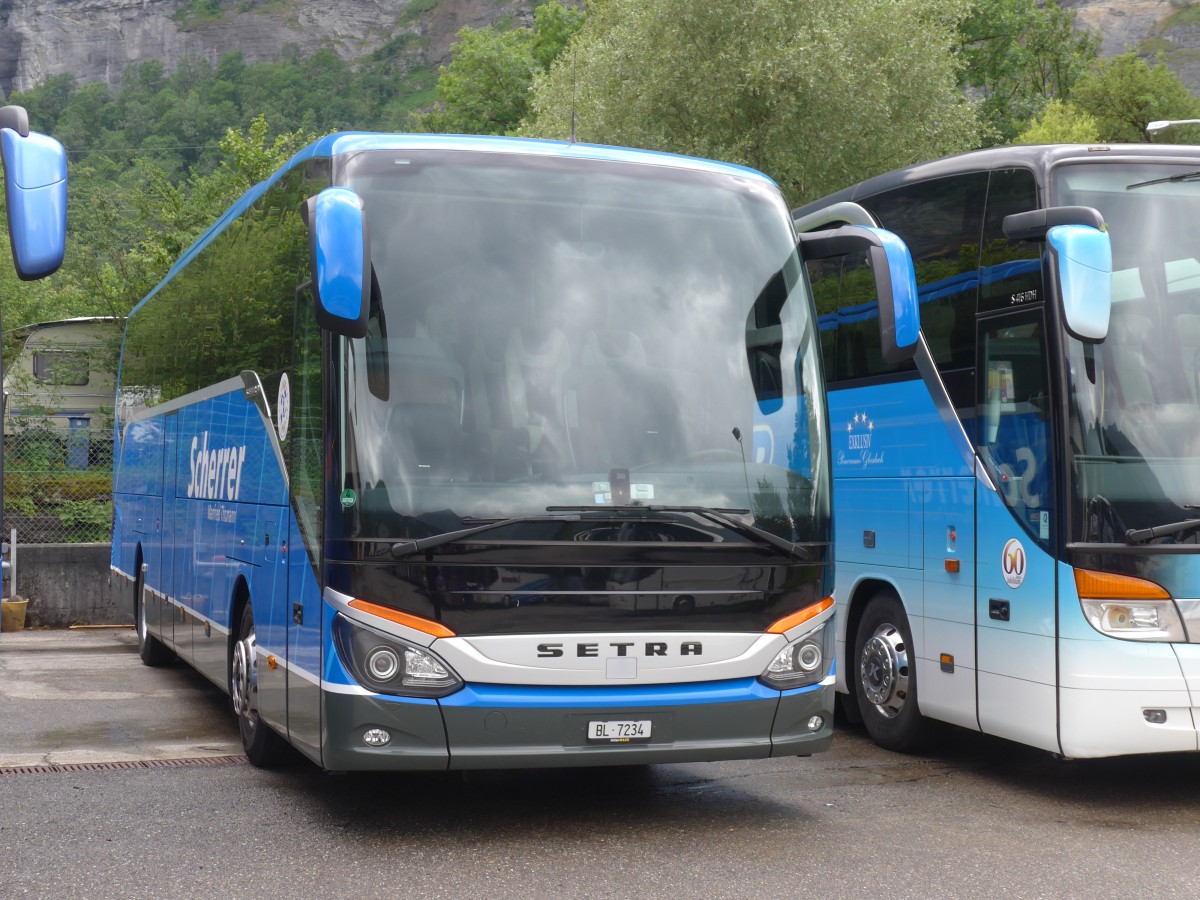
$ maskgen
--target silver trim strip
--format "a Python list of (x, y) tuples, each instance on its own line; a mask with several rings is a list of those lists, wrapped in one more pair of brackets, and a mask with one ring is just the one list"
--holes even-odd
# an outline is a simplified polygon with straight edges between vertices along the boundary
[(266, 648), (256, 644), (256, 651), (258, 659), (263, 660), (270, 656), (274, 656), (277, 666), (283, 668), (290, 674), (294, 674), (311, 684), (320, 687), (326, 687), (320, 677), (300, 665), (296, 664)]
[(851, 201), (842, 201), (793, 220), (797, 232), (807, 232), (831, 224), (844, 224), (874, 227), (879, 227), (879, 223), (872, 214), (859, 204)]
[(360, 611), (348, 605), (354, 598), (326, 586), (322, 597), (339, 613), (347, 618), (379, 631), (390, 634), (414, 644), (429, 648), (438, 638), (432, 635), (389, 620)]
[(235, 376), (217, 383), (175, 398), (169, 401), (128, 414), (121, 435), (122, 443), (125, 439), (125, 433), (131, 424), (161, 415), (166, 415), (201, 401), (214, 398), (238, 389), (244, 389), (244, 383), (241, 376)]
[[(127, 418), (121, 432), (121, 445), (125, 442), (128, 429), (132, 424), (162, 415), (167, 415), (200, 402), (240, 390), (247, 401), (254, 404), (262, 420), (279, 467), (285, 488), (290, 490), (289, 474), (272, 417), (269, 403), (258, 374), (251, 370), (244, 370), (239, 375), (132, 414)], [(116, 477), (119, 483), (120, 477), (119, 470)]]
[(914, 361), (956, 449), (965, 464), (974, 474), (975, 478), (994, 494), (997, 489), (965, 430), (945, 387), (922, 330), (920, 334)]
[(1189, 643), (1200, 644), (1200, 598), (1196, 599), (1174, 599), (1174, 601), (1185, 626)]
[(642, 596), (652, 595), (673, 596), (700, 596), (717, 595), (722, 596), (745, 595), (761, 595), (764, 591), (756, 590), (637, 590), (616, 592), (601, 590), (587, 591), (523, 589), (519, 587), (509, 590), (466, 590), (448, 591), (449, 594), (490, 595), (517, 595), (526, 594), (535, 595), (552, 594), (556, 596), (592, 596), (602, 594), (629, 596), (637, 595)]

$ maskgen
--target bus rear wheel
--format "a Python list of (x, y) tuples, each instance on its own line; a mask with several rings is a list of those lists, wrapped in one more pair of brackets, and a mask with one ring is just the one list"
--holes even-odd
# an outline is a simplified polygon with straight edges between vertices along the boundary
[(136, 630), (139, 656), (145, 666), (152, 667), (159, 667), (171, 664), (175, 657), (173, 651), (149, 632), (144, 589), (144, 575), (139, 564), (135, 586)]
[(287, 747), (284, 741), (259, 717), (258, 707), (257, 656), (254, 621), (251, 607), (247, 602), (242, 614), (230, 665), (230, 691), (231, 703), (238, 720), (243, 749), (248, 760), (257, 767), (269, 768), (279, 765), (284, 759)]
[(858, 704), (867, 732), (875, 743), (884, 748), (899, 752), (910, 752), (919, 748), (927, 737), (928, 722), (918, 711), (916, 660), (909, 624), (902, 605), (896, 595), (881, 591), (871, 598), (856, 631), (852, 673), (856, 679)]

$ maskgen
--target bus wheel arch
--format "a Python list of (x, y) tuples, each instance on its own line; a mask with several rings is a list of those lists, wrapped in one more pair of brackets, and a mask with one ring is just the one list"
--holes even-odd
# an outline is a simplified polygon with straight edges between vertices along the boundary
[(256, 632), (248, 585), (240, 576), (235, 585), (231, 607), (231, 623), (235, 623), (230, 635), (230, 646), (228, 656), (228, 687), (232, 709), (237, 719), (244, 752), (250, 763), (261, 768), (270, 768), (280, 764), (286, 757), (287, 744), (258, 716), (257, 695), (257, 657)]
[(847, 623), (847, 642), (852, 640), (847, 682), (857, 699), (857, 706), (869, 735), (877, 745), (899, 752), (911, 752), (918, 749), (927, 737), (929, 722), (920, 714), (918, 701), (917, 661), (909, 621), (899, 596), (890, 585), (878, 584), (862, 594), (862, 602), (856, 604), (857, 616)]
[(837, 694), (837, 700), (843, 715), (849, 724), (860, 725), (864, 723), (859, 707), (859, 695), (857, 674), (852, 665), (854, 657), (856, 635), (865, 609), (876, 594), (885, 591), (895, 591), (894, 587), (883, 579), (867, 578), (855, 584), (851, 589), (843, 610), (839, 613), (845, 617), (844, 645), (846, 662), (843, 677), (847, 692)]
[(138, 544), (135, 554), (135, 574), (133, 590), (133, 609), (139, 656), (144, 665), (151, 667), (160, 667), (168, 665), (174, 661), (175, 655), (163, 642), (149, 632), (148, 619), (145, 602), (145, 568), (142, 546)]

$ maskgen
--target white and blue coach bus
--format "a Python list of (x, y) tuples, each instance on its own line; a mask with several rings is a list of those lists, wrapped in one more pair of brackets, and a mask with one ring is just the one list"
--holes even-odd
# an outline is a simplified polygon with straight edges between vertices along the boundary
[(179, 656), (230, 693), (250, 761), (269, 766), (288, 743), (326, 770), (435, 769), (647, 763), (812, 754), (830, 746), (833, 660), (829, 446), (816, 323), (802, 258), (871, 249), (897, 356), (916, 341), (915, 284), (907, 251), (892, 235), (853, 226), (799, 241), (779, 189), (761, 174), (729, 165), (630, 150), (513, 139), (340, 133), (312, 144), (230, 208), (128, 317), (119, 374), (112, 560), (115, 588), (135, 615), (141, 656), (151, 666)]
[(1002, 147), (934, 161), (878, 177), (796, 211), (798, 229), (848, 222), (880, 224), (905, 239), (917, 267), (922, 341), (914, 363), (891, 365), (878, 352), (879, 333), (850, 264), (811, 271), (821, 323), (832, 429), (837, 561), (838, 647), (847, 651), (837, 685), (877, 742), (900, 750), (918, 747), (934, 718), (1075, 758), (1198, 750), (1200, 712), (1200, 252), (1194, 233), (1200, 202), (1200, 147), (1144, 145)]
[(27, 112), (22, 106), (9, 105), (0, 108), (0, 159), (4, 167), (4, 194), (9, 240), (16, 273), (21, 280), (30, 281), (48, 276), (58, 269), (64, 259), (67, 203), (67, 164), (65, 150), (59, 142), (49, 136), (30, 131)]

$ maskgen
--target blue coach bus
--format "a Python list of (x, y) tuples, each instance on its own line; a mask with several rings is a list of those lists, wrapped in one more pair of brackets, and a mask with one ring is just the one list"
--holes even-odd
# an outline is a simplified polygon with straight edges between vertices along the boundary
[(915, 284), (907, 250), (890, 234), (853, 226), (798, 241), (778, 187), (755, 171), (693, 159), (611, 148), (509, 139), (346, 133), (316, 141), (226, 212), (128, 317), (118, 387), (112, 564), (115, 588), (135, 615), (142, 659), (151, 666), (179, 656), (230, 693), (250, 761), (270, 766), (287, 743), (327, 770), (424, 769), (621, 764), (813, 754), (831, 743), (833, 660), (829, 447), (816, 324), (802, 260), (869, 248), (890, 323), (888, 351), (900, 357), (916, 340)]
[[(878, 353), (878, 332), (850, 264), (811, 272), (821, 317), (832, 432), (837, 556), (838, 645), (848, 661), (837, 686), (878, 743), (911, 750), (928, 737), (927, 720), (942, 720), (1072, 757), (1197, 750), (1200, 702), (1200, 260), (1192, 227), (1200, 197), (1200, 148), (1164, 145), (1015, 147), (964, 154), (880, 176), (794, 212), (800, 230), (841, 222), (878, 223), (903, 237), (912, 251), (919, 283), (922, 341), (913, 363), (891, 366)], [(1092, 249), (1076, 256), (1091, 268), (1065, 263), (1058, 223), (1067, 223)]]
[(64, 259), (67, 199), (67, 166), (65, 150), (56, 139), (29, 130), (27, 111), (19, 105), (0, 106), (0, 159), (4, 167), (5, 206), (10, 244), (16, 272), (23, 281), (35, 280), (49, 275), (58, 269)]

